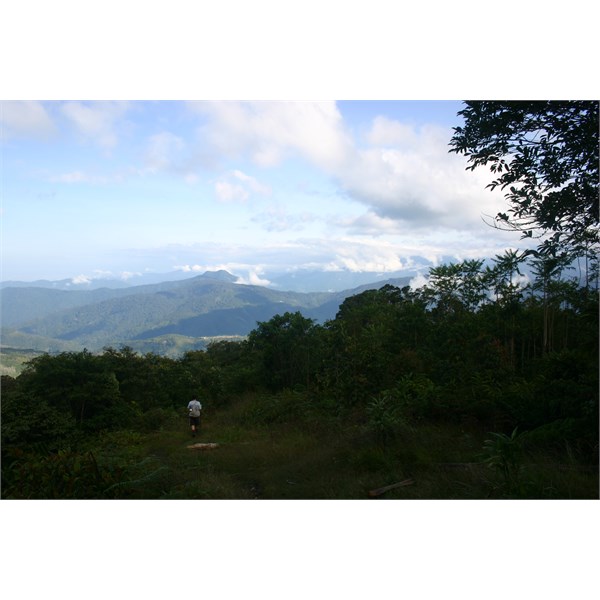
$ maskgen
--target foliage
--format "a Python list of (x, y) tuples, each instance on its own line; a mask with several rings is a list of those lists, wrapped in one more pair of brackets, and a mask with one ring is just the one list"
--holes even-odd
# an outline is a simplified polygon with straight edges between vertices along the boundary
[(84, 454), (68, 450), (62, 450), (55, 453), (50, 453), (42, 456), (24, 451), (14, 451), (9, 454), (8, 466), (3, 464), (3, 498), (40, 499), (81, 499), (102, 497), (106, 486), (105, 474), (100, 472), (94, 455), (89, 452)]
[(536, 229), (551, 235), (540, 244), (542, 254), (556, 256), (562, 253), (565, 247), (577, 255), (590, 254), (598, 245), (599, 122), (597, 101), (469, 101), (459, 113), (465, 120), (464, 126), (454, 128), (450, 151), (467, 156), (470, 170), (488, 165), (496, 177), (487, 187), (493, 190), (497, 187), (507, 190), (505, 196), (509, 204), (508, 213), (500, 213), (495, 217), (497, 222), (519, 230), (530, 238)]
[(287, 388), (293, 388), (299, 384), (308, 388), (311, 384), (313, 341), (314, 321), (306, 318), (299, 312), (292, 313), (286, 312), (282, 315), (275, 315), (269, 322), (259, 322), (254, 330), (248, 335), (248, 344), (252, 352), (257, 352), (260, 367), (263, 374), (262, 378), (271, 390), (277, 390)]
[(370, 400), (366, 405), (367, 427), (374, 432), (378, 441), (384, 444), (391, 438), (395, 437), (399, 426), (404, 423), (399, 406), (394, 396), (389, 393), (384, 392), (377, 397)]
[(53, 450), (58, 449), (72, 438), (76, 430), (76, 421), (72, 415), (48, 404), (44, 399), (35, 399), (14, 385), (7, 385), (7, 380), (3, 377), (1, 411), (2, 435), (2, 447), (17, 447), (22, 448), (41, 443), (47, 448)]
[(484, 451), (483, 462), (501, 476), (503, 485), (509, 493), (515, 492), (519, 487), (521, 482), (522, 462), (522, 455), (521, 434), (517, 433), (518, 428), (516, 426), (510, 435), (500, 433), (490, 432), (491, 438), (486, 439), (483, 446)]

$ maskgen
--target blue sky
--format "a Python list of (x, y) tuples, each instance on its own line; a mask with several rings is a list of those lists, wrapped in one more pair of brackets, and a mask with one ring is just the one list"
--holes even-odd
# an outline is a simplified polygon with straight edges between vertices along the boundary
[[(136, 5), (107, 0), (93, 10), (67, 0), (52, 3), (24, 0), (4, 8), (6, 27), (0, 42), (3, 64), (0, 134), (2, 185), (2, 280), (114, 277), (134, 279), (137, 273), (226, 268), (247, 282), (268, 284), (270, 273), (304, 268), (391, 271), (411, 267), (411, 256), (468, 258), (489, 256), (523, 245), (518, 235), (492, 230), (481, 218), (507, 209), (501, 192), (484, 189), (491, 178), (489, 171), (467, 172), (465, 158), (447, 153), (461, 98), (597, 98), (597, 87), (589, 76), (596, 62), (594, 19), (581, 19), (588, 5), (576, 0), (568, 10), (530, 7), (510, 0), (501, 11), (468, 1), (456, 3), (426, 2), (398, 6), (386, 0), (338, 5), (310, 0), (294, 8), (260, 0), (251, 4), (228, 0), (200, 7), (178, 0), (148, 4), (141, 15)], [(506, 43), (517, 13), (519, 31), (553, 31), (569, 44), (543, 46), (543, 61), (537, 36), (521, 36), (518, 44)], [(524, 56), (535, 57), (535, 69), (520, 68)]]
[(444, 256), (467, 258), (493, 255), (520, 243), (517, 236), (493, 230), (482, 222), (483, 214), (494, 214), (504, 206), (502, 195), (485, 190), (489, 172), (465, 172), (466, 159), (447, 152), (453, 126), (459, 125), (459, 101), (192, 101), (14, 101), (2, 102), (3, 202), (3, 280), (15, 280), (110, 277), (131, 278), (140, 273), (185, 270), (191, 273), (224, 267), (247, 282), (269, 284), (269, 273), (306, 268), (388, 272), (410, 267), (412, 256), (423, 256), (434, 262)]

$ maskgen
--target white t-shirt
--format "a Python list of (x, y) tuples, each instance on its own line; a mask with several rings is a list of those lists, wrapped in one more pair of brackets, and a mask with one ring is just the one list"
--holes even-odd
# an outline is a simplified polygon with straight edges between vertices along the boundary
[(193, 400), (189, 402), (188, 407), (190, 415), (190, 416), (194, 417), (198, 417), (200, 416), (200, 412), (202, 408), (201, 403), (197, 400)]

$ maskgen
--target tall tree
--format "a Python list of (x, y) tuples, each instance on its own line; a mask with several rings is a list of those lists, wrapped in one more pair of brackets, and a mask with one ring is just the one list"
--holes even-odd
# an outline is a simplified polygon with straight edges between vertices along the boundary
[(297, 385), (310, 386), (311, 365), (313, 360), (311, 356), (311, 349), (315, 325), (314, 321), (305, 317), (298, 311), (294, 313), (286, 312), (282, 315), (276, 315), (267, 322), (258, 322), (256, 328), (248, 335), (248, 344), (251, 350), (256, 351), (262, 356), (263, 379), (271, 389), (276, 390), (287, 388), (291, 389)]
[(506, 191), (505, 196), (509, 204), (508, 212), (499, 212), (495, 219), (496, 226), (520, 230), (524, 237), (543, 236), (537, 250), (543, 254), (555, 256), (566, 250), (574, 256), (593, 256), (597, 251), (599, 240), (599, 202), (598, 198), (599, 158), (599, 104), (595, 101), (469, 101), (458, 114), (465, 119), (464, 127), (455, 127), (450, 143), (451, 151), (468, 157), (468, 171), (487, 164), (496, 177), (487, 187), (492, 190), (498, 187)]

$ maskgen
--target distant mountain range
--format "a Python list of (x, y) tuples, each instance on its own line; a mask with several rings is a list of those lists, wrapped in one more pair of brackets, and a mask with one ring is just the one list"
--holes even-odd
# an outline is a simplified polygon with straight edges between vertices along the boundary
[(1, 303), (2, 347), (51, 351), (79, 350), (85, 348), (95, 352), (107, 346), (117, 347), (128, 345), (139, 351), (166, 354), (204, 347), (210, 339), (225, 337), (235, 338), (246, 335), (255, 328), (258, 321), (266, 321), (279, 313), (300, 311), (305, 316), (321, 323), (334, 317), (345, 298), (365, 290), (378, 288), (388, 283), (400, 286), (408, 285), (412, 277), (384, 279), (342, 291), (314, 292), (278, 291), (271, 288), (235, 283), (238, 278), (225, 271), (215, 271), (178, 281), (167, 281), (139, 286), (90, 289), (58, 289), (52, 286), (8, 286), (6, 282), (0, 291)]
[[(392, 272), (363, 271), (359, 272), (348, 270), (326, 271), (315, 269), (302, 268), (287, 272), (275, 271), (260, 274), (262, 279), (269, 282), (267, 287), (281, 291), (314, 292), (326, 291), (331, 292), (342, 291), (389, 279), (413, 277), (421, 273), (427, 273), (433, 263), (424, 257), (412, 256), (406, 259), (411, 266), (405, 269)], [(166, 273), (155, 273), (131, 274), (125, 279), (110, 277), (88, 277), (82, 276), (60, 280), (14, 281), (0, 282), (0, 288), (13, 288), (32, 287), (68, 291), (89, 291), (107, 288), (112, 289), (127, 289), (140, 286), (187, 280), (197, 276), (193, 272), (179, 270)], [(238, 277), (225, 271), (207, 271), (217, 277), (217, 273), (234, 283), (247, 283), (248, 278), (243, 276)], [(455, 259), (451, 257), (445, 257), (450, 263)]]

